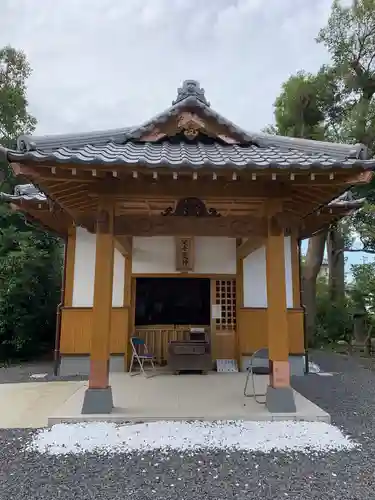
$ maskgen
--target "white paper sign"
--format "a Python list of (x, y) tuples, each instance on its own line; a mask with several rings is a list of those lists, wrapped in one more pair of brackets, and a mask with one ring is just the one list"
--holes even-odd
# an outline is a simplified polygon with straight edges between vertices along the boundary
[(215, 319), (221, 319), (221, 305), (213, 304), (212, 305), (212, 318)]
[(237, 361), (232, 359), (217, 359), (216, 363), (217, 365), (217, 372), (224, 373), (237, 373), (238, 371)]

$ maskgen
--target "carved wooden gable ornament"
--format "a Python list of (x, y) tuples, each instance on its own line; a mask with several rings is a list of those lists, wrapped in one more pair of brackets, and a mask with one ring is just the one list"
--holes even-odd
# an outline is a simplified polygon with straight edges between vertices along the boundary
[(204, 202), (198, 198), (194, 197), (189, 197), (178, 200), (176, 207), (177, 208), (169, 207), (160, 214), (163, 216), (191, 217), (198, 217), (202, 218), (209, 217), (219, 217), (222, 215), (214, 208), (207, 208)]

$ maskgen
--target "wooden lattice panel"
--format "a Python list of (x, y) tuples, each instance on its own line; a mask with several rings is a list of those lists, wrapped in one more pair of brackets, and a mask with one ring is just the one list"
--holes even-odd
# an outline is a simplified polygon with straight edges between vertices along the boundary
[(220, 306), (221, 310), (221, 318), (216, 318), (216, 331), (235, 331), (236, 327), (236, 280), (216, 280), (216, 304)]

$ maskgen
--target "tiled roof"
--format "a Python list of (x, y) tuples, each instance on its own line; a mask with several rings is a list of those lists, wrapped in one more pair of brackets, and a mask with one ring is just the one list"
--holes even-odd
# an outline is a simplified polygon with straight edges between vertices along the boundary
[(333, 200), (328, 204), (328, 207), (333, 207), (337, 208), (340, 207), (348, 209), (355, 209), (359, 208), (364, 204), (366, 200), (365, 198), (355, 199), (350, 191), (347, 191), (341, 195)]
[[(212, 109), (205, 96), (204, 90), (196, 80), (186, 80), (178, 90), (177, 97), (169, 108), (139, 126), (124, 127), (117, 129), (84, 133), (43, 136), (19, 136), (17, 151), (3, 150), (9, 161), (51, 161), (75, 163), (91, 163), (136, 165), (141, 163), (151, 166), (188, 166), (196, 168), (200, 166), (210, 167), (257, 168), (277, 167), (282, 168), (286, 167), (307, 168), (313, 167), (328, 168), (341, 166), (345, 168), (360, 164), (363, 168), (374, 168), (375, 162), (366, 162), (367, 150), (363, 144), (349, 145), (278, 136), (269, 134), (248, 132), (233, 123)], [(218, 143), (211, 145), (201, 143), (181, 144), (154, 143), (138, 144), (140, 138), (182, 111), (192, 111), (209, 118), (224, 126), (240, 140), (241, 146), (224, 146)]]
[(35, 201), (39, 202), (42, 201), (46, 201), (47, 199), (46, 195), (38, 190), (33, 184), (24, 184), (15, 186), (14, 190), (14, 194), (0, 193), (0, 198), (6, 201), (13, 201), (20, 200), (31, 201)]
[(123, 145), (118, 145), (111, 142), (103, 146), (94, 146), (90, 145), (75, 149), (64, 147), (51, 152), (47, 152), (38, 150), (25, 152), (9, 151), (8, 156), (9, 161), (31, 160), (39, 162), (81, 164), (127, 165), (131, 166), (142, 165), (150, 167), (188, 167), (196, 169), (203, 168), (229, 168), (238, 169), (251, 168), (260, 169), (271, 168), (286, 169), (290, 168), (303, 169), (316, 168), (329, 169), (334, 167), (349, 168), (366, 164), (375, 168), (375, 161), (366, 161), (350, 158), (343, 160), (324, 154), (307, 154), (295, 149), (290, 149), (275, 147), (260, 147), (253, 145), (248, 146), (197, 143), (187, 143), (181, 142), (174, 145), (168, 142), (158, 143), (139, 143), (127, 142)]

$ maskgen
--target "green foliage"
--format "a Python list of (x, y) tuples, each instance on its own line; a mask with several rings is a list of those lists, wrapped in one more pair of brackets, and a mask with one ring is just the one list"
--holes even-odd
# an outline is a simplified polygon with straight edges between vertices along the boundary
[(375, 327), (375, 262), (351, 265), (352, 281), (348, 283), (345, 298), (341, 303), (332, 303), (330, 297), (329, 288), (327, 280), (319, 279), (317, 283), (317, 305), (316, 332), (314, 340), (316, 345), (323, 345), (343, 340), (350, 342), (353, 338), (353, 319), (356, 313), (361, 313), (365, 315), (367, 325), (373, 324)]
[[(6, 204), (0, 203), (0, 359), (32, 357), (53, 346), (55, 334), (56, 308), (60, 298), (62, 253), (61, 244), (57, 239), (46, 232), (27, 223), (20, 213), (11, 211)], [(24, 53), (10, 47), (0, 48), (0, 144), (9, 147), (15, 146), (17, 136), (34, 131), (36, 120), (27, 112), (26, 82), (31, 70)], [(9, 166), (3, 162), (0, 166), (0, 191), (11, 191), (16, 181)]]
[[(15, 146), (16, 138), (23, 133), (30, 133), (35, 129), (36, 119), (27, 112), (26, 82), (31, 73), (31, 69), (26, 59), (25, 55), (22, 51), (18, 51), (9, 46), (0, 49), (0, 145), (11, 147)], [(15, 183), (11, 170), (8, 164), (0, 160), (0, 191), (10, 192)]]
[(292, 76), (283, 84), (281, 92), (274, 104), (275, 112), (275, 125), (271, 125), (266, 128), (265, 132), (309, 139), (338, 141), (340, 139), (336, 124), (344, 118), (345, 110), (342, 100), (342, 84), (333, 69), (323, 65), (316, 75), (302, 71)]
[(278, 134), (296, 137), (301, 137), (313, 139), (321, 139), (323, 132), (323, 126), (324, 115), (321, 106), (320, 96), (317, 85), (317, 79), (312, 75), (304, 72), (300, 72), (290, 77), (283, 85), (281, 93), (276, 100), (274, 105), (275, 109), (275, 120), (276, 124), (273, 130)]
[(26, 82), (31, 73), (31, 69), (27, 61), (24, 53), (8, 46), (0, 49), (0, 142), (4, 145), (9, 146), (14, 145), (15, 139), (23, 133), (27, 133), (31, 132), (35, 129), (36, 119), (28, 113), (27, 108), (28, 103), (26, 97)]
[(351, 298), (346, 296), (342, 301), (333, 303), (330, 296), (329, 286), (327, 280), (322, 279), (318, 279), (317, 284), (316, 322), (316, 327), (314, 339), (314, 344), (318, 346), (341, 340), (350, 341), (353, 333), (353, 315), (355, 308), (354, 304)]
[[(342, 74), (348, 78), (348, 87), (350, 82), (352, 82), (351, 87), (355, 89), (363, 88), (367, 82), (366, 75), (363, 75), (363, 80), (358, 80), (355, 67), (356, 63), (360, 63), (364, 70), (370, 73), (375, 72), (375, 61), (373, 58), (375, 43), (375, 0), (354, 0), (351, 5), (346, 6), (339, 0), (334, 0), (331, 9), (331, 13), (326, 26), (320, 30), (317, 41), (324, 44), (329, 51), (334, 65)], [(364, 84), (358, 87), (358, 83)]]
[(317, 91), (316, 80), (314, 76), (300, 71), (297, 75), (291, 77), (283, 84), (280, 96), (276, 99), (275, 106), (275, 119), (278, 130), (282, 131), (282, 134), (296, 137), (315, 138), (321, 136), (321, 129), (320, 125), (323, 121), (324, 117), (319, 105), (319, 96)]
[(320, 30), (317, 41), (324, 44), (332, 58), (332, 70), (341, 89), (341, 98), (344, 111), (336, 126), (342, 139), (346, 142), (361, 142), (369, 146), (372, 151), (375, 146), (375, 105), (374, 101), (375, 89), (375, 0), (354, 0), (350, 6), (343, 6), (341, 0), (334, 0), (330, 16), (326, 26)]
[(375, 262), (352, 265), (353, 285), (352, 284), (351, 293), (352, 299), (357, 309), (361, 311), (367, 311), (369, 316), (375, 316)]
[[(375, 152), (375, 0), (354, 0), (350, 6), (344, 6), (341, 0), (334, 0), (327, 24), (320, 30), (317, 41), (325, 46), (331, 57), (330, 64), (321, 67), (316, 75), (300, 71), (285, 82), (275, 103), (275, 125), (268, 127), (268, 132), (292, 136), (346, 143), (362, 143), (369, 147), (370, 154)], [(373, 301), (374, 294), (373, 285), (374, 266), (365, 264), (358, 267), (353, 266), (353, 282), (334, 304), (332, 302), (332, 279), (329, 284), (319, 280), (317, 287), (316, 339), (318, 343), (330, 340), (348, 339), (352, 333), (352, 320), (355, 310), (367, 311), (368, 319), (372, 320), (375, 312)], [(335, 248), (335, 252), (342, 252), (346, 250), (359, 251), (358, 242), (362, 251), (375, 254), (375, 178), (369, 185), (359, 186), (352, 190), (356, 198), (365, 197), (367, 201), (364, 207), (352, 216), (336, 225), (335, 231), (339, 231), (343, 235), (341, 248)], [(331, 259), (331, 276), (336, 276), (333, 264), (340, 259)]]
[(50, 349), (53, 345), (56, 319), (56, 305), (59, 300), (61, 285), (62, 248), (56, 238), (43, 231), (27, 225), (19, 213), (10, 211), (6, 206), (0, 204), (0, 359), (6, 359), (18, 357), (31, 357), (46, 349)]
[[(375, 205), (372, 203), (366, 202), (362, 209), (356, 212), (350, 219), (353, 226), (352, 231), (353, 233), (355, 231), (360, 242), (360, 250), (369, 253), (375, 253), (375, 228), (374, 224), (375, 218)], [(374, 194), (370, 195), (374, 197)]]

